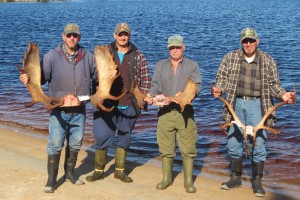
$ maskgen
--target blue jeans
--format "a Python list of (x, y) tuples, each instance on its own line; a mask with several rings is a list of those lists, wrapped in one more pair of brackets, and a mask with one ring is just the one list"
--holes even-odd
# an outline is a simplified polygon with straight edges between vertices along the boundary
[(76, 112), (67, 112), (63, 110), (57, 109), (53, 109), (50, 114), (49, 133), (50, 133), (49, 138), (49, 143), (47, 147), (47, 152), (49, 155), (58, 154), (63, 149), (65, 139), (68, 137), (68, 145), (71, 150), (75, 151), (79, 151), (82, 145), (84, 130), (85, 129), (86, 111), (84, 105), (82, 108), (76, 110)]
[(100, 110), (94, 111), (93, 131), (96, 141), (95, 148), (100, 150), (107, 149), (113, 145), (114, 139), (117, 133), (118, 139), (117, 146), (125, 149), (129, 148), (131, 141), (131, 134), (135, 125), (137, 118), (136, 112), (132, 106), (127, 107), (129, 108), (124, 109), (120, 109), (116, 108), (111, 112), (107, 112)]
[[(235, 111), (238, 117), (243, 124), (247, 126), (248, 125), (255, 126), (259, 123), (262, 118), (261, 107), (261, 102), (260, 98), (252, 100), (246, 100), (239, 98), (236, 99)], [(228, 135), (228, 141), (227, 145), (228, 153), (231, 158), (236, 159), (241, 158), (243, 153), (243, 143), (244, 139), (242, 129), (235, 125), (234, 126), (230, 126), (228, 132), (227, 137)], [(267, 135), (265, 130), (260, 130), (257, 132), (255, 145), (253, 145), (253, 140), (248, 138), (248, 142), (250, 145), (250, 154), (252, 161), (257, 162), (266, 161), (267, 151), (266, 153), (265, 144), (267, 139)]]

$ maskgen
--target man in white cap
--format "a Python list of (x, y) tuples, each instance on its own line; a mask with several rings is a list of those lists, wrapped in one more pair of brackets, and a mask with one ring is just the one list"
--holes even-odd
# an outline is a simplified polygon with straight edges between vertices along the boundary
[[(85, 96), (90, 95), (91, 79), (96, 79), (96, 70), (93, 55), (85, 48), (79, 45), (81, 34), (79, 26), (73, 23), (69, 23), (65, 27), (62, 35), (63, 43), (51, 50), (43, 57), (42, 64), (42, 84), (48, 82), (49, 86), (49, 92), (51, 97), (64, 98), (65, 105), (54, 109), (50, 112), (49, 135), (49, 143), (47, 148), (48, 160), (47, 168), (48, 172), (48, 180), (44, 188), (44, 192), (49, 193), (53, 193), (56, 188), (58, 170), (61, 151), (64, 145), (65, 139), (67, 140), (64, 168), (65, 170), (65, 180), (77, 185), (85, 184), (75, 176), (74, 171), (77, 159), (78, 153), (82, 145), (83, 136), (85, 127), (86, 112), (85, 107), (85, 101), (80, 101), (79, 96)], [(19, 79), (26, 85), (30, 80), (27, 74), (22, 74)]]
[[(242, 48), (231, 52), (224, 56), (219, 68), (216, 79), (216, 85), (212, 90), (214, 96), (217, 97), (225, 93), (227, 94), (226, 98), (229, 103), (234, 109), (239, 119), (247, 126), (255, 126), (259, 123), (263, 116), (272, 106), (272, 97), (278, 98), (293, 104), (293, 97), (295, 93), (285, 91), (281, 86), (278, 76), (277, 65), (271, 56), (257, 48), (260, 41), (256, 31), (252, 28), (246, 28), (242, 31), (240, 41)], [(221, 184), (221, 189), (228, 190), (241, 186), (242, 177), (243, 133), (239, 127), (235, 126), (230, 126), (227, 134), (228, 140), (227, 148), (230, 159), (230, 167), (232, 172), (230, 180)], [(253, 145), (253, 140), (250, 140), (250, 152), (252, 164), (252, 186), (254, 195), (260, 197), (265, 196), (265, 191), (262, 186), (261, 179), (263, 175), (264, 165), (267, 153), (265, 147), (267, 136), (265, 130), (259, 130), (256, 136), (256, 145)], [(226, 122), (230, 122), (232, 118), (227, 108), (224, 107), (223, 117)], [(267, 121), (268, 126), (274, 125), (275, 116), (274, 112)]]
[[(107, 151), (113, 144), (114, 139), (117, 131), (118, 140), (115, 155), (115, 169), (114, 178), (118, 179), (126, 183), (130, 183), (134, 180), (125, 174), (125, 167), (127, 151), (129, 148), (131, 141), (131, 134), (137, 119), (141, 112), (136, 104), (135, 98), (129, 93), (128, 93), (118, 101), (107, 100), (103, 103), (108, 107), (111, 106), (115, 107), (113, 111), (108, 113), (102, 110), (98, 110), (94, 112), (93, 133), (94, 133), (96, 142), (95, 147), (95, 168), (94, 173), (86, 178), (86, 181), (93, 182), (103, 178), (105, 166), (107, 162)], [(115, 41), (109, 45), (114, 61), (118, 68), (120, 75), (115, 81), (111, 89), (111, 94), (118, 96), (125, 90), (130, 91), (132, 84), (136, 79), (140, 90), (146, 94), (150, 87), (150, 74), (145, 56), (134, 44), (130, 42), (131, 32), (129, 25), (123, 22), (116, 25), (114, 33), (113, 34)]]
[[(193, 180), (193, 172), (194, 158), (197, 154), (196, 146), (197, 138), (197, 127), (194, 118), (194, 113), (192, 105), (186, 105), (183, 113), (178, 103), (176, 102), (169, 103), (166, 103), (159, 108), (158, 114), (157, 139), (160, 154), (162, 158), (162, 162), (163, 180), (156, 185), (157, 189), (161, 190), (165, 189), (172, 184), (173, 180), (172, 178), (174, 157), (176, 156), (176, 142), (177, 142), (182, 156), (184, 177), (184, 186), (187, 193), (195, 193), (196, 191)], [(153, 98), (158, 95), (161, 96), (175, 96), (184, 90), (189, 78), (196, 83), (196, 88), (197, 86), (195, 97), (200, 94), (202, 87), (202, 83), (200, 69), (198, 63), (184, 56), (185, 46), (182, 35), (173, 35), (168, 38), (168, 45), (167, 45), (170, 57), (166, 59), (161, 60), (155, 64), (154, 73), (152, 79), (150, 91), (146, 100), (150, 103), (153, 103)]]

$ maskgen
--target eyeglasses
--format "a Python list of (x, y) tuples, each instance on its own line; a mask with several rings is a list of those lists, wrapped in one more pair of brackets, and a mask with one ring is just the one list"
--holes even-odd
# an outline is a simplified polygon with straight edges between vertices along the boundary
[(181, 46), (172, 46), (168, 48), (170, 49), (168, 50), (180, 49), (183, 47)]
[(73, 35), (73, 38), (78, 38), (80, 36), (78, 34), (74, 33), (70, 33), (66, 35), (67, 38), (71, 38)]
[(243, 40), (242, 41), (243, 44), (248, 44), (248, 42), (251, 44), (256, 42), (256, 40), (255, 39), (247, 38)]

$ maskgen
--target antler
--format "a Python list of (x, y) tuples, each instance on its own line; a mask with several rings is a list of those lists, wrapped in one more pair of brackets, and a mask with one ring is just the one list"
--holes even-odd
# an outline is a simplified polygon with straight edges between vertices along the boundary
[(32, 99), (31, 103), (27, 103), (26, 102), (25, 107), (31, 107), (35, 104), (39, 102), (43, 103), (48, 111), (64, 104), (64, 102), (63, 98), (56, 98), (47, 96), (43, 91), (41, 87), (41, 69), (40, 65), (39, 48), (37, 43), (35, 43), (29, 42), (28, 48), (24, 56), (23, 63), (23, 68), (20, 68), (17, 64), (16, 66), (20, 72), (21, 73), (27, 73), (30, 78), (30, 81), (26, 86), (31, 95)]
[(250, 154), (250, 150), (249, 152), (250, 146), (250, 144), (248, 143), (246, 131), (246, 127), (240, 120), (230, 104), (229, 105), (228, 101), (220, 96), (218, 98), (226, 105), (234, 120), (234, 123), (230, 122), (224, 123), (226, 124), (221, 125), (221, 128), (224, 130), (226, 127), (231, 126), (235, 124), (240, 127), (242, 128), (244, 138), (246, 147), (245, 152), (246, 150), (246, 156), (247, 158)]
[[(235, 124), (240, 127), (242, 128), (244, 138), (246, 147), (245, 152), (246, 150), (246, 156), (247, 158), (250, 154), (249, 147), (250, 149), (250, 144), (248, 143), (246, 131), (246, 127), (240, 120), (232, 107), (228, 102), (228, 101), (220, 96), (218, 96), (218, 100), (219, 99), (226, 105), (234, 120), (234, 123), (230, 122), (228, 122), (222, 125), (219, 121), (219, 123), (223, 131), (226, 127), (231, 126)], [(212, 87), (212, 83), (210, 83), (211, 93), (213, 95)]]
[[(282, 129), (282, 128), (278, 130), (275, 129), (264, 125), (269, 116), (279, 107), (285, 104), (287, 104), (288, 103), (284, 101), (274, 106), (268, 110), (266, 114), (262, 117), (261, 121), (253, 128), (253, 144), (255, 145), (257, 131), (261, 129), (265, 129), (270, 131), (274, 133), (276, 135), (280, 134), (280, 132)], [(235, 123), (242, 128), (246, 146), (246, 156), (248, 157), (250, 153), (249, 151), (250, 145), (248, 144), (246, 131), (246, 127), (239, 119), (234, 111), (232, 107), (228, 102), (228, 101), (220, 96), (217, 97), (227, 106), (227, 107), (229, 111), (233, 117)], [(227, 127), (233, 125), (233, 123), (227, 122), (226, 124), (220, 125), (223, 130)], [(293, 102), (296, 103), (296, 89), (294, 83), (293, 86), (295, 95), (293, 95)], [(210, 83), (211, 91), (213, 95), (212, 88), (212, 83)]]
[(173, 100), (175, 100), (179, 104), (181, 108), (181, 112), (183, 112), (185, 108), (185, 106), (189, 104), (189, 105), (193, 104), (191, 102), (195, 97), (197, 89), (196, 84), (197, 83), (193, 82), (189, 77), (186, 85), (184, 91), (179, 94), (178, 96), (172, 96), (168, 98), (172, 101)]
[(132, 84), (132, 87), (130, 93), (136, 98), (137, 104), (141, 109), (144, 109), (145, 105), (144, 102), (143, 104), (145, 98), (147, 97), (146, 94), (142, 93), (139, 88), (137, 82), (137, 77)]
[(99, 108), (107, 112), (108, 112), (112, 111), (114, 107), (108, 108), (107, 108), (101, 103), (106, 99), (118, 100), (121, 98), (125, 95), (127, 91), (124, 91), (120, 96), (116, 97), (111, 95), (110, 92), (111, 87), (114, 81), (120, 74), (114, 77), (111, 77), (110, 73), (117, 68), (116, 67), (116, 66), (111, 55), (107, 46), (96, 46), (94, 50), (95, 61), (96, 63), (96, 67), (98, 75), (98, 87), (97, 92), (93, 95), (90, 96), (91, 103), (97, 108), (99, 109)]
[[(270, 131), (274, 133), (277, 136), (283, 128), (283, 126), (281, 129), (277, 130), (273, 128), (266, 126), (265, 123), (269, 116), (279, 107), (288, 103), (285, 101), (282, 102), (276, 105), (269, 109), (265, 115), (263, 117), (259, 123), (254, 127), (253, 132), (253, 139), (254, 143), (255, 143), (257, 131), (261, 129), (265, 129)], [(292, 84), (293, 86), (295, 95), (292, 96), (294, 104), (296, 103), (296, 89), (294, 83)]]

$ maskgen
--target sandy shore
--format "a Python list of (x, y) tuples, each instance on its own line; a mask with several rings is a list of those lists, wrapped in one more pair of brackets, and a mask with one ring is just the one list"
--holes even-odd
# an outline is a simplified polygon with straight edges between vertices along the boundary
[[(63, 170), (63, 159), (61, 159), (58, 178), (59, 180), (59, 188), (52, 194), (47, 194), (42, 191), (45, 184), (47, 176), (46, 166), (47, 158), (45, 150), (48, 141), (42, 137), (38, 138), (18, 132), (17, 129), (12, 129), (4, 127), (0, 127), (0, 190), (0, 200), (32, 200), (36, 199), (43, 200), (48, 200), (52, 199), (59, 200), (65, 199), (82, 200), (92, 200), (96, 199), (109, 200), (131, 200), (135, 199), (140, 200), (161, 200), (200, 200), (243, 200), (260, 199), (252, 195), (252, 189), (246, 183), (240, 188), (227, 191), (219, 189), (222, 180), (205, 177), (201, 174), (195, 177), (195, 185), (198, 191), (193, 194), (186, 193), (183, 184), (183, 173), (174, 174), (174, 181), (172, 186), (162, 191), (156, 189), (155, 185), (162, 179), (160, 163), (156, 166), (151, 161), (141, 164), (133, 162), (128, 162), (128, 172), (135, 182), (127, 184), (113, 178), (114, 160), (110, 158), (110, 162), (106, 166), (106, 178), (93, 183), (86, 182), (84, 186), (75, 186), (68, 182), (62, 182)], [(94, 153), (84, 148), (80, 151), (75, 173), (80, 175), (80, 179), (85, 180), (86, 176), (92, 173), (93, 165)], [(265, 200), (295, 200), (296, 198), (280, 195), (267, 190)]]

